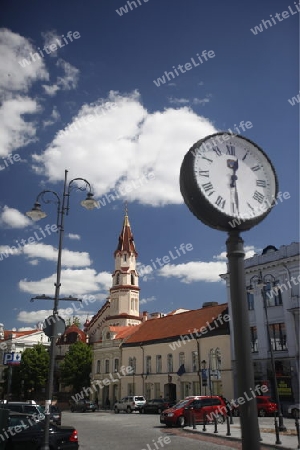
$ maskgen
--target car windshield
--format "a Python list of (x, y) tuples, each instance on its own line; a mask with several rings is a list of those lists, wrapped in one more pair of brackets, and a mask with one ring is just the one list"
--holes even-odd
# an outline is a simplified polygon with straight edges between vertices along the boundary
[(144, 401), (144, 397), (140, 396), (134, 398), (136, 399), (134, 400), (139, 401)]
[(181, 401), (175, 405), (174, 404), (173, 409), (179, 409), (184, 407), (189, 401), (190, 400), (184, 400), (182, 401)]

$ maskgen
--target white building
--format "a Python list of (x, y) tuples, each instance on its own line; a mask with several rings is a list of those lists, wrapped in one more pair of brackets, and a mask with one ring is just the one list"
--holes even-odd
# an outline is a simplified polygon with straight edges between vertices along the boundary
[[(255, 255), (251, 258), (245, 260), (245, 270), (247, 290), (247, 297), (250, 326), (250, 337), (254, 369), (255, 385), (266, 381), (274, 397), (274, 377), (270, 359), (269, 338), (271, 342), (275, 364), (275, 370), (280, 400), (284, 411), (287, 404), (298, 402), (299, 396), (299, 286), (300, 282), (299, 267), (299, 243), (294, 242), (289, 245), (282, 246), (278, 249), (273, 246), (267, 246), (260, 255)], [(220, 276), (226, 280), (229, 310), (231, 316), (231, 306), (229, 273)], [(232, 361), (235, 375), (234, 331), (231, 327)]]

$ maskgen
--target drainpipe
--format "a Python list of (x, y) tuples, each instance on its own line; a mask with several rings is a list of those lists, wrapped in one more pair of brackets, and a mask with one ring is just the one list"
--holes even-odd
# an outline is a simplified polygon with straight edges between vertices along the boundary
[(142, 391), (143, 396), (145, 396), (145, 383), (144, 372), (145, 374), (144, 367), (145, 362), (144, 353), (144, 348), (142, 344), (144, 343), (140, 343), (140, 347), (142, 351), (142, 375), (141, 373), (142, 379), (142, 387), (143, 385), (142, 389), (143, 393)]
[(198, 370), (199, 386), (199, 395), (202, 395), (201, 388), (201, 372), (200, 359), (201, 361), (200, 354), (200, 346), (199, 342), (197, 338), (195, 338), (197, 343), (198, 360)]

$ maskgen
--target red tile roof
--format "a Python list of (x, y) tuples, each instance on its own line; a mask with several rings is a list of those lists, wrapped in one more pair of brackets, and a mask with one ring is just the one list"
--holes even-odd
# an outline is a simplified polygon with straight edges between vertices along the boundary
[(35, 330), (18, 331), (8, 330), (4, 330), (4, 340), (10, 339), (13, 334), (14, 336), (14, 338), (12, 339), (18, 338), (36, 333), (43, 330), (33, 329)]
[(125, 345), (133, 345), (137, 344), (163, 340), (169, 340), (180, 337), (182, 335), (199, 331), (198, 332), (199, 338), (200, 336), (199, 328), (205, 327), (209, 330), (206, 334), (202, 334), (203, 338), (214, 333), (229, 334), (229, 330), (228, 321), (217, 319), (228, 313), (228, 304), (223, 304), (189, 311), (174, 315), (170, 315), (160, 318), (148, 320), (136, 328), (136, 332), (125, 340)]

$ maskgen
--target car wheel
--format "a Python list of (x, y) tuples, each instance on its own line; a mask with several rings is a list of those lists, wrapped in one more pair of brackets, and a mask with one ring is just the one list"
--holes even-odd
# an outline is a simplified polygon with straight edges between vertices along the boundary
[(127, 413), (131, 413), (132, 411), (130, 406), (128, 406), (126, 410)]
[(225, 416), (223, 415), (218, 415), (217, 418), (217, 423), (222, 424), (225, 422)]
[(260, 418), (261, 417), (265, 417), (266, 415), (266, 411), (264, 409), (260, 409), (258, 414)]
[(185, 423), (184, 416), (180, 416), (178, 419), (178, 423), (177, 421), (179, 427), (183, 428), (185, 425)]
[(115, 408), (114, 410), (115, 414), (118, 414), (119, 412), (118, 408)]
[(298, 418), (299, 420), (299, 410), (298, 409), (294, 409), (293, 408), (292, 413), (293, 418), (297, 419)]

